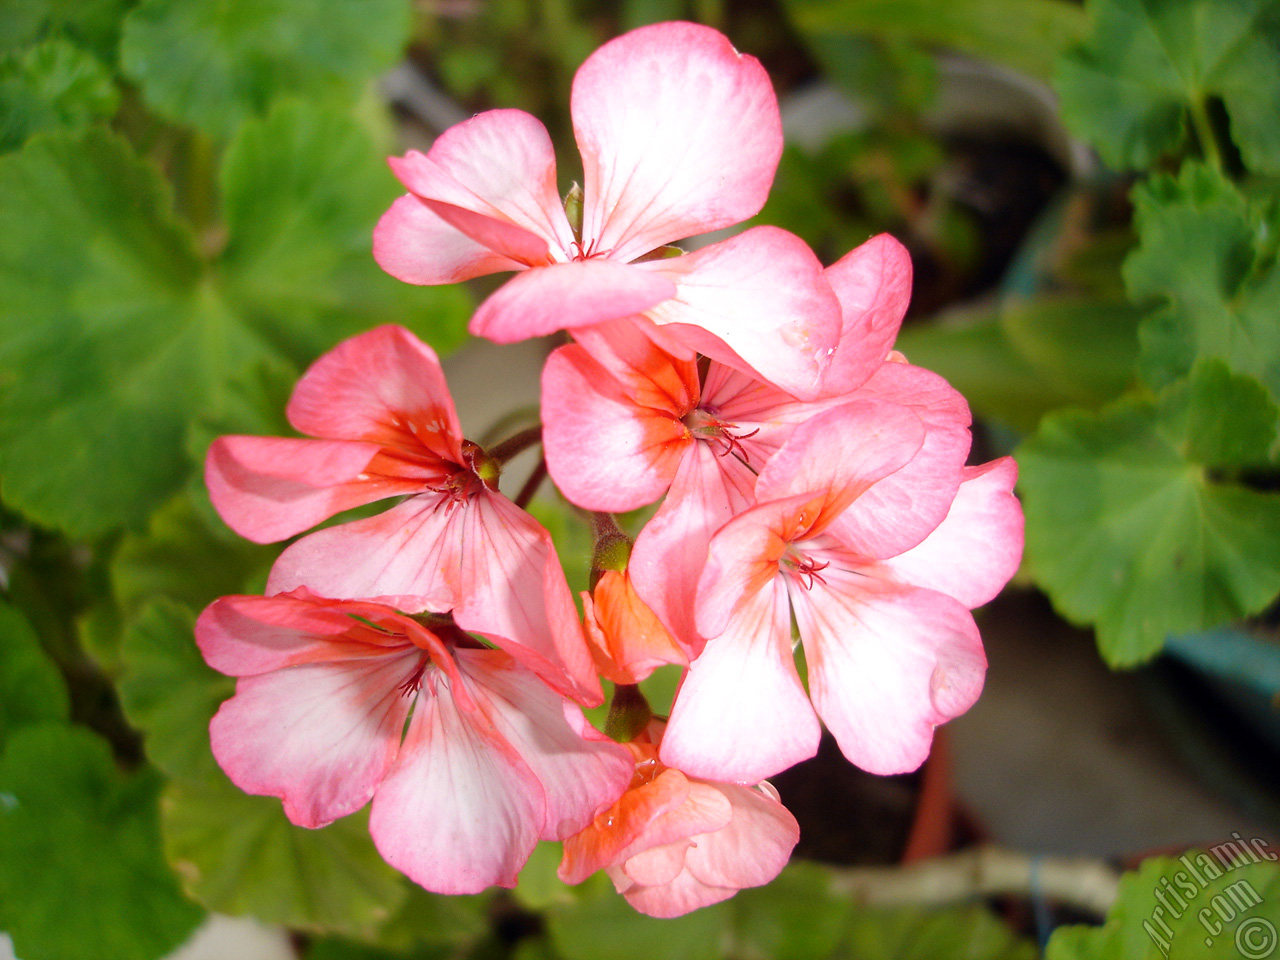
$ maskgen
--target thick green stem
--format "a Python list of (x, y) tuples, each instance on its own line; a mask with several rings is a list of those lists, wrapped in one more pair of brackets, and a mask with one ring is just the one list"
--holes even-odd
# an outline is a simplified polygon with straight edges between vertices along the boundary
[(520, 453), (541, 441), (542, 429), (540, 425), (520, 431), (488, 450), (488, 456), (504, 465)]

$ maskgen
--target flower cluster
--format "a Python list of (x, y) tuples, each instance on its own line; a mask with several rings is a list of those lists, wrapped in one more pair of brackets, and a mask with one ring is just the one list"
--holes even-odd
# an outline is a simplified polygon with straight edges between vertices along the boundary
[[(464, 438), (435, 353), (402, 327), (380, 327), (337, 346), (300, 379), (286, 412), (304, 438), (222, 437), (209, 450), (206, 476), (214, 504), (232, 529), (260, 543), (290, 538), (347, 509), (395, 497), (389, 510), (306, 534), (278, 557), (264, 595), (223, 597), (200, 616), (196, 639), (211, 666), (240, 680), (210, 726), (214, 755), (233, 781), (250, 793), (279, 796), (292, 822), (318, 828), (371, 802), (370, 835), (386, 860), (428, 889), (452, 894), (511, 884), (538, 839), (565, 841), (560, 877), (571, 884), (602, 868), (637, 910), (672, 917), (770, 880), (787, 861), (799, 829), (765, 779), (816, 753), (822, 723), (852, 762), (876, 774), (914, 770), (928, 754), (933, 728), (967, 709), (981, 692), (986, 662), (970, 610), (994, 597), (1018, 566), (1023, 534), (1011, 459), (969, 467), (969, 408), (944, 381), (891, 350), (910, 292), (910, 258), (893, 238), (877, 236), (826, 269), (796, 236), (762, 226), (687, 253), (671, 243), (739, 223), (761, 210), (783, 147), (777, 104), (764, 70), (711, 28), (668, 22), (612, 40), (584, 62), (573, 83), (572, 113), (586, 181), (560, 200), (550, 139), (538, 120), (516, 110), (488, 111), (447, 130), (429, 150), (390, 161), (407, 189), (374, 231), (374, 255), (387, 272), (410, 283), (451, 283), (497, 271), (516, 271), (474, 314), (472, 332), (502, 342), (568, 330), (542, 373), (541, 438), (547, 471), (563, 495), (590, 517), (596, 537), (593, 587), (579, 616), (548, 532), (498, 488), (504, 461), (538, 437), (527, 434), (486, 449)], [(634, 684), (666, 663), (688, 667), (669, 719), (653, 719)], [(608, 738), (586, 722), (580, 708), (603, 702), (600, 675), (617, 685)], [(612, 515), (660, 503), (633, 541)], [(793, 662), (793, 622), (808, 664), (808, 692)]]

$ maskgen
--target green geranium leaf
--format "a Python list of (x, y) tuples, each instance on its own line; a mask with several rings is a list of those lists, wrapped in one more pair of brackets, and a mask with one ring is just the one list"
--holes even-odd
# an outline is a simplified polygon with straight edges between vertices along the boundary
[(59, 36), (70, 38), (78, 45), (93, 52), (105, 63), (115, 63), (121, 20), (126, 12), (137, 0), (0, 0), (0, 52), (21, 48), (44, 39)]
[(11, 733), (24, 726), (45, 721), (65, 721), (69, 715), (68, 697), (65, 683), (60, 672), (43, 650), (35, 633), (26, 619), (17, 609), (0, 601), (0, 749)]
[(1136, 301), (1153, 300), (1161, 304), (1142, 324), (1139, 334), (1142, 347), (1141, 373), (1157, 389), (1186, 374), (1199, 357), (1219, 357), (1235, 371), (1255, 375), (1280, 400), (1280, 271), (1273, 254), (1278, 223), (1248, 202), (1231, 184), (1209, 168), (1193, 164), (1185, 167), (1178, 178), (1155, 176), (1135, 191), (1136, 221), (1141, 243), (1125, 262), (1124, 274), (1129, 293)]
[(490, 908), (493, 898), (492, 890), (474, 895), (447, 895), (433, 894), (407, 880), (403, 883), (407, 893), (397, 913), (377, 931), (377, 942), (388, 949), (407, 951), (414, 949), (447, 952), (449, 956), (457, 956), (458, 951), (478, 942), (491, 933)]
[(44, 130), (64, 128), (76, 129), (113, 115), (119, 103), (119, 94), (109, 72), (92, 56), (64, 40), (54, 39), (21, 53), (14, 53), (0, 60), (0, 154), (18, 148), (31, 134)]
[(595, 883), (589, 881), (579, 888), (587, 895), (574, 904), (558, 904), (547, 913), (548, 932), (556, 953), (566, 960), (650, 960), (655, 957), (671, 960), (720, 960), (724, 956), (723, 943), (732, 914), (728, 904), (715, 904), (672, 919), (655, 919), (636, 912), (607, 882)]
[(788, 0), (786, 6), (793, 22), (804, 33), (860, 34), (943, 45), (1018, 69), (1033, 76), (1048, 77), (1056, 55), (1084, 33), (1085, 21), (1079, 7), (1059, 0), (960, 0), (943, 4), (927, 0)]
[(112, 589), (125, 617), (132, 617), (146, 602), (163, 595), (198, 611), (221, 595), (256, 592), (279, 551), (279, 546), (254, 544), (231, 533), (217, 519), (209, 520), (193, 501), (193, 494), (185, 491), (172, 499), (152, 516), (146, 534), (127, 534), (121, 541), (110, 566)]
[(1264, 857), (1276, 855), (1265, 841), (1241, 838), (1204, 852), (1191, 851), (1178, 858), (1152, 858), (1121, 878), (1117, 899), (1102, 927), (1072, 926), (1058, 928), (1048, 943), (1045, 960), (1217, 960), (1224, 957), (1265, 958), (1274, 954), (1280, 922), (1280, 867)]
[(1037, 953), (1034, 944), (1017, 936), (1004, 924), (983, 907), (973, 906), (940, 910), (936, 908), (912, 907), (889, 909), (860, 909), (853, 912), (844, 948), (835, 956), (871, 960), (1035, 960)]
[(1029, 567), (1062, 613), (1075, 622), (1096, 624), (1100, 652), (1111, 666), (1133, 666), (1158, 652), (1168, 634), (1203, 629), (1261, 611), (1280, 590), (1280, 494), (1258, 491), (1233, 480), (1234, 467), (1262, 460), (1275, 440), (1276, 408), (1251, 378), (1231, 374), (1220, 361), (1204, 361), (1195, 368), (1190, 383), (1167, 390), (1159, 404), (1126, 398), (1096, 415), (1071, 410), (1048, 417), (1019, 450)]
[(277, 798), (246, 795), (220, 775), (203, 781), (172, 781), (165, 789), (161, 804), (165, 852), (179, 873), (188, 894), (212, 910), (233, 915), (250, 914), (263, 921), (314, 930), (369, 938), (397, 911), (406, 894), (400, 876), (380, 859), (367, 833), (367, 814), (362, 812), (315, 831), (289, 824)]
[(1150, 168), (1167, 152), (1183, 149), (1192, 119), (1202, 152), (1210, 156), (1217, 147), (1207, 144), (1210, 100), (1220, 98), (1229, 114), (1232, 137), (1249, 168), (1258, 172), (1280, 172), (1280, 132), (1274, 120), (1280, 112), (1280, 86), (1274, 66), (1280, 49), (1280, 4), (1273, 0), (1179, 0), (1092, 0), (1087, 4), (1092, 26), (1090, 37), (1061, 60), (1055, 78), (1065, 120), (1078, 135), (1091, 142), (1108, 163), (1117, 169)]
[(220, 704), (234, 693), (235, 681), (207, 667), (194, 639), (195, 616), (191, 610), (171, 601), (159, 600), (145, 607), (135, 621), (126, 629), (121, 654), (126, 669), (118, 687), (121, 704), (131, 724), (144, 733), (148, 757), (170, 777), (193, 779), (217, 777), (217, 768), (209, 747), (209, 723)]
[(947, 324), (917, 325), (904, 330), (895, 346), (912, 362), (940, 373), (964, 394), (976, 413), (1024, 430), (1032, 430), (1046, 412), (1065, 405), (1097, 407), (1119, 395), (1132, 381), (1137, 348), (1138, 312), (1127, 304), (1086, 298), (1038, 299), (1008, 302), (996, 314), (978, 315)]
[(161, 856), (156, 817), (157, 776), (147, 770), (126, 779), (116, 770), (107, 744), (82, 727), (38, 725), (13, 732), (0, 759), (0, 927), (12, 936), (15, 953), (26, 960), (154, 960), (180, 945), (199, 922), (204, 912), (181, 896), (176, 879)]
[(848, 899), (835, 896), (830, 889), (830, 870), (813, 863), (792, 862), (768, 886), (740, 891), (729, 903), (733, 911), (735, 947), (733, 956), (742, 960), (767, 960), (784, 957), (788, 960), (826, 960), (831, 957), (848, 925), (852, 905)]
[(280, 104), (266, 119), (247, 123), (228, 149), (221, 172), (224, 213), (230, 237), (220, 264), (230, 298), (254, 321), (288, 343), (291, 357), (308, 361), (338, 340), (385, 322), (403, 323), (444, 354), (463, 341), (473, 302), (461, 285), (419, 288), (395, 280), (380, 269), (370, 254), (373, 224), (403, 190), (387, 170), (384, 157), (367, 134), (352, 118), (299, 103)]
[(41, 524), (88, 537), (124, 525), (137, 526), (193, 472), (183, 449), (209, 424), (254, 426), (264, 415), (249, 410), (268, 393), (252, 383), (259, 374), (278, 381), (280, 369), (300, 369), (343, 337), (388, 319), (405, 320), (443, 351), (462, 337), (471, 301), (461, 290), (412, 288), (381, 274), (368, 253), (369, 234), (395, 187), (356, 122), (312, 107), (289, 105), (248, 126), (228, 150), (223, 178), (230, 238), (220, 261), (211, 269), (198, 257), (190, 231), (176, 221), (159, 175), (120, 139), (102, 130), (35, 137), (22, 152), (0, 158), (0, 473), (7, 501)]
[(354, 101), (370, 78), (393, 63), (408, 41), (410, 5), (400, 0), (365, 0), (359, 3), (318, 4), (302, 0), (145, 0), (126, 18), (121, 47), (123, 68), (139, 83), (148, 102), (159, 112), (195, 126), (217, 138), (228, 138), (245, 118), (262, 114), (281, 95)]
[(188, 470), (181, 447), (186, 422), (198, 412), (217, 407), (218, 388), (225, 376), (268, 348), (240, 322), (202, 273), (189, 231), (173, 220), (170, 199), (155, 171), (137, 158), (120, 138), (92, 128), (78, 136), (60, 134), (34, 138), (22, 152), (0, 158), (0, 469), (7, 501), (37, 521), (85, 537), (122, 524), (135, 524), (179, 485)]

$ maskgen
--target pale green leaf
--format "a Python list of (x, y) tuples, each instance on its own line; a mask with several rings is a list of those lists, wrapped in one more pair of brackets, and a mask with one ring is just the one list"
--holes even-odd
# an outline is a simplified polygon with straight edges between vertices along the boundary
[(1038, 77), (1048, 77), (1055, 57), (1084, 32), (1085, 20), (1078, 6), (1059, 0), (953, 0), (944, 4), (931, 0), (788, 0), (786, 5), (792, 21), (804, 33), (857, 34), (937, 44), (1000, 63)]
[(308, 0), (145, 0), (126, 17), (121, 47), (123, 68), (139, 84), (147, 101), (160, 113), (195, 126), (217, 138), (229, 138), (244, 119), (264, 113), (273, 101), (284, 95), (355, 102), (365, 84), (396, 60), (408, 39), (410, 5), (402, 0), (363, 0), (357, 3), (315, 3)]
[(1225, 103), (1233, 138), (1250, 169), (1268, 173), (1280, 172), (1280, 132), (1274, 120), (1280, 109), (1280, 78), (1275, 67), (1280, 51), (1280, 5), (1274, 0), (1091, 0), (1087, 5), (1091, 27), (1089, 38), (1063, 58), (1055, 77), (1065, 120), (1079, 136), (1091, 142), (1107, 162), (1118, 169), (1153, 167), (1165, 153), (1185, 149), (1189, 130), (1194, 126), (1201, 153), (1210, 157), (1214, 148), (1208, 145), (1211, 101), (1218, 97)]
[(13, 732), (0, 759), (0, 928), (12, 936), (15, 953), (25, 960), (155, 960), (183, 942), (201, 919), (202, 911), (181, 895), (176, 879), (162, 858), (156, 819), (157, 776), (150, 769), (126, 778), (117, 771), (106, 743), (82, 727), (36, 725)]
[(1151, 858), (1121, 878), (1117, 900), (1102, 927), (1064, 926), (1055, 931), (1046, 948), (1046, 960), (1220, 960), (1231, 956), (1259, 960), (1274, 955), (1280, 923), (1280, 869), (1273, 860), (1277, 851), (1262, 838), (1239, 837), (1206, 852), (1192, 850), (1177, 858)]

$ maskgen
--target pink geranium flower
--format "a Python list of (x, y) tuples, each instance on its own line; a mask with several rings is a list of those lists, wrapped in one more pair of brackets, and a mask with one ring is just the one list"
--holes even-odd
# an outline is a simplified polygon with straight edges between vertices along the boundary
[(628, 745), (635, 759), (635, 772), (628, 789), (612, 807), (597, 815), (585, 829), (565, 841), (559, 876), (565, 883), (578, 884), (596, 871), (604, 868), (617, 889), (636, 910), (654, 917), (669, 918), (730, 898), (741, 889), (769, 883), (784, 868), (799, 837), (798, 824), (767, 781), (751, 786), (702, 780), (665, 765), (657, 759), (657, 745), (648, 732)]
[[(687, 674), (676, 701), (662, 747), (661, 760), (697, 776), (751, 783), (815, 754), (822, 719), (849, 760), (872, 773), (887, 774), (914, 770), (928, 754), (934, 727), (966, 711), (981, 692), (986, 662), (970, 609), (992, 598), (1016, 570), (1022, 547), (1022, 515), (1012, 490), (1017, 471), (1010, 457), (966, 470), (947, 516), (922, 542), (904, 552), (893, 543), (894, 514), (890, 509), (869, 524), (846, 522), (858, 503), (915, 456), (925, 435), (918, 417), (908, 407), (879, 400), (860, 400), (829, 411), (801, 425), (761, 472), (755, 489), (759, 504), (727, 523), (712, 539), (697, 590), (697, 627), (710, 640)], [(801, 684), (792, 657), (793, 616), (808, 663), (809, 695)]]
[(450, 612), (461, 628), (485, 634), (564, 693), (585, 702), (600, 702), (601, 695), (568, 586), (546, 530), (497, 491), (498, 465), (462, 435), (438, 359), (430, 348), (401, 327), (384, 326), (347, 340), (316, 362), (298, 382), (286, 412), (293, 427), (318, 439), (224, 436), (210, 446), (205, 475), (214, 505), (231, 528), (252, 541), (269, 542), (294, 535), (343, 510), (397, 495), (406, 499), (380, 515), (331, 527), (306, 536), (285, 550), (271, 571), (267, 593), (305, 587), (324, 596), (352, 599), (383, 598), (400, 610)]
[(912, 408), (925, 427), (925, 439), (911, 462), (877, 485), (839, 522), (845, 527), (879, 527), (875, 534), (898, 552), (915, 545), (943, 519), (955, 494), (970, 440), (968, 405), (939, 376), (904, 363), (885, 363), (909, 299), (912, 267), (905, 248), (883, 234), (860, 246), (826, 271), (842, 307), (842, 335), (820, 398), (804, 402), (769, 384), (712, 360), (701, 383), (697, 363), (664, 352), (626, 320), (578, 332), (579, 343), (557, 349), (549, 358), (542, 377), (544, 440), (549, 472), (567, 498), (585, 509), (619, 512), (638, 508), (666, 494), (666, 500), (638, 537), (629, 571), (639, 593), (692, 654), (702, 649), (694, 619), (696, 586), (711, 535), (731, 518), (753, 505), (756, 474), (799, 424), (824, 411), (858, 398), (885, 400)]
[(664, 341), (751, 371), (801, 397), (815, 394), (838, 335), (839, 310), (813, 253), (797, 238), (773, 227), (759, 227), (686, 256), (645, 258), (674, 241), (737, 224), (759, 212), (766, 198), (783, 147), (779, 113), (767, 75), (756, 59), (739, 54), (716, 30), (689, 23), (663, 23), (633, 31), (598, 48), (580, 68), (573, 83), (571, 109), (584, 169), (581, 227), (570, 223), (557, 193), (555, 159), (550, 139), (540, 121), (518, 110), (494, 110), (476, 116), (444, 132), (426, 154), (415, 152), (390, 160), (394, 171), (410, 192), (395, 203), (374, 232), (374, 256), (386, 271), (405, 282), (440, 285), (499, 271), (520, 271), (477, 310), (471, 331), (502, 343), (641, 314), (660, 327)]
[(383, 858), (421, 885), (439, 893), (474, 893), (491, 885), (514, 886), (518, 872), (539, 839), (560, 840), (580, 829), (623, 791), (633, 771), (629, 754), (588, 725), (580, 712), (502, 650), (487, 649), (442, 616), (415, 619), (377, 602), (327, 600), (301, 589), (272, 597), (235, 596), (218, 599), (203, 612), (196, 625), (197, 642), (211, 667), (238, 678), (235, 696), (223, 703), (210, 726), (213, 754), (232, 781), (248, 793), (281, 797), (289, 820), (304, 827), (321, 827), (372, 802), (370, 833)]

